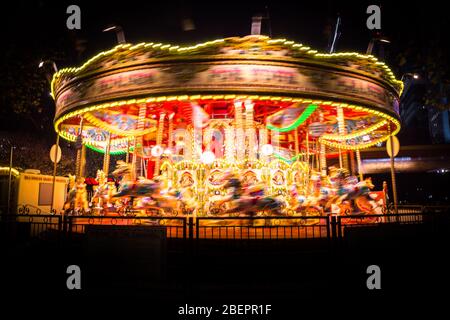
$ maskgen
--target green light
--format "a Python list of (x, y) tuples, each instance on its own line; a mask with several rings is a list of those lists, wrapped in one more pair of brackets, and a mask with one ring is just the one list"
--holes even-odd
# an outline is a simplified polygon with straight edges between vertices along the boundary
[[(88, 144), (84, 144), (87, 145), (85, 146), (92, 150), (100, 153), (104, 153), (105, 151), (105, 150), (98, 148)], [(124, 150), (119, 150), (117, 151), (110, 151), (110, 155), (119, 155), (124, 154), (127, 152)]]
[(274, 153), (274, 155), (276, 158), (281, 160), (290, 164), (291, 163), (297, 160), (301, 155), (302, 154), (299, 154), (291, 158), (290, 160), (278, 154)]
[(267, 124), (266, 126), (269, 130), (273, 130), (279, 132), (287, 132), (292, 130), (296, 128), (309, 118), (309, 116), (317, 109), (318, 105), (312, 104), (310, 104), (294, 122), (290, 125), (286, 127), (282, 128), (277, 127), (271, 124)]

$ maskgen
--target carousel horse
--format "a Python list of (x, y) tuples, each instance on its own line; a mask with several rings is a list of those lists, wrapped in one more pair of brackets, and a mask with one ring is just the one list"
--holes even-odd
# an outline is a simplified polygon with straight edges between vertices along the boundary
[(198, 208), (198, 203), (196, 200), (196, 198), (193, 190), (192, 187), (184, 187), (180, 189), (180, 192), (179, 197), (181, 201), (181, 207), (183, 212), (186, 213), (191, 213)]
[(166, 185), (163, 176), (159, 176), (154, 178), (157, 183), (151, 193), (147, 194), (140, 198), (135, 208), (138, 209), (155, 209), (159, 211), (167, 212), (176, 214), (181, 210), (180, 203), (179, 192), (174, 189), (170, 188), (162, 188), (162, 186)]
[(353, 210), (351, 203), (356, 200), (363, 201), (360, 199), (369, 197), (369, 192), (375, 187), (372, 183), (371, 178), (368, 178), (363, 181), (358, 182), (357, 178), (353, 176), (344, 177), (343, 175), (339, 174), (331, 177), (331, 185), (329, 188), (331, 191), (326, 203), (325, 208), (331, 208), (333, 212), (336, 212), (350, 214)]
[[(139, 198), (133, 209), (148, 210), (152, 209), (177, 214), (182, 208), (185, 200), (181, 198), (181, 192), (170, 187), (165, 177), (163, 176), (158, 176), (151, 180), (143, 177), (139, 177), (136, 182), (131, 178), (132, 166), (122, 161), (118, 161), (116, 170), (112, 173), (122, 178), (118, 192), (112, 196), (115, 198), (127, 197), (132, 198)], [(132, 207), (132, 200), (127, 204)], [(186, 201), (189, 201), (187, 196), (185, 193)]]
[(111, 200), (115, 189), (114, 182), (108, 182), (105, 173), (101, 170), (97, 170), (97, 174), (96, 179), (98, 183), (98, 186), (91, 200), (91, 203), (96, 203), (95, 209), (99, 210), (101, 212), (105, 212), (108, 208), (112, 206)]
[(69, 191), (66, 197), (66, 199), (63, 206), (63, 210), (66, 212), (72, 209), (73, 211), (74, 207), (76, 194), (76, 190), (75, 185), (76, 184), (75, 179), (76, 178), (75, 175), (73, 175), (69, 174)]
[(64, 205), (64, 210), (67, 212), (71, 212), (76, 214), (89, 212), (89, 206), (87, 198), (86, 184), (84, 182), (84, 177), (79, 177), (75, 178), (75, 176), (69, 175), (69, 184), (70, 190), (66, 201)]
[(83, 212), (88, 212), (89, 210), (89, 206), (87, 198), (87, 194), (86, 185), (83, 177), (77, 177), (76, 182), (75, 188), (76, 188), (75, 204), (75, 208), (76, 210), (80, 210)]
[[(347, 191), (340, 197), (339, 201), (344, 204), (348, 206), (353, 202), (356, 207), (363, 213), (368, 214), (375, 214), (382, 213), (384, 203), (382, 200), (382, 205), (379, 204), (379, 202), (374, 200), (370, 192), (374, 187), (370, 177), (362, 181), (355, 184), (347, 185), (345, 189)], [(340, 211), (347, 214), (352, 214), (352, 207), (347, 210)]]
[(370, 190), (374, 189), (374, 185), (373, 185), (370, 177), (362, 181), (355, 183), (357, 184), (351, 183), (345, 184), (343, 187), (343, 194), (340, 198), (341, 201), (346, 200), (352, 200), (357, 198), (361, 196), (365, 196), (369, 194)]
[(319, 172), (312, 171), (309, 187), (309, 195), (305, 196), (303, 195), (297, 196), (297, 204), (294, 210), (297, 211), (301, 211), (314, 212), (314, 216), (318, 212), (322, 212), (325, 206), (327, 200), (334, 191), (328, 187), (325, 179), (321, 176)]
[(247, 190), (241, 186), (242, 184), (235, 174), (225, 176), (228, 180), (223, 188), (228, 188), (232, 191), (222, 200), (229, 203), (229, 208), (225, 210), (225, 213), (234, 213), (241, 212), (245, 214), (251, 214), (260, 211), (273, 211), (277, 214), (281, 214), (282, 212), (283, 203), (274, 197), (264, 196), (264, 186), (255, 186)]
[(152, 180), (147, 179), (143, 177), (139, 177), (136, 182), (132, 177), (132, 164), (127, 163), (123, 161), (119, 160), (117, 163), (116, 169), (111, 173), (115, 176), (121, 177), (121, 180), (118, 192), (113, 195), (114, 198), (127, 197), (142, 197), (154, 193), (159, 187), (159, 183)]
[(319, 215), (326, 211), (339, 211), (348, 210), (347, 203), (343, 203), (343, 200), (339, 200), (342, 194), (346, 194), (342, 188), (343, 182), (340, 181), (345, 178), (343, 170), (332, 171), (331, 176), (323, 176), (318, 172), (312, 170), (309, 187), (309, 196), (294, 196), (294, 204), (293, 209), (297, 212), (306, 212), (307, 215)]
[(372, 192), (374, 193), (370, 193), (367, 197), (362, 196), (355, 199), (355, 204), (360, 211), (365, 213), (368, 214), (383, 214), (384, 212), (385, 204), (384, 193), (382, 192)]

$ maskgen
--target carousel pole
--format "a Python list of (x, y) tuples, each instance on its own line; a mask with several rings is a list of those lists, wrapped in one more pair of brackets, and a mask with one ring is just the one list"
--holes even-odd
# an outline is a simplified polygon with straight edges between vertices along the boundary
[(353, 151), (349, 151), (350, 158), (350, 162), (351, 174), (353, 176), (355, 176), (356, 167), (355, 162), (355, 156)]
[(307, 179), (305, 179), (305, 190), (307, 190), (307, 195), (309, 195), (311, 191), (309, 187), (310, 179), (311, 175), (310, 156), (309, 137), (309, 129), (307, 129), (306, 134), (306, 154), (307, 172)]
[(233, 163), (235, 160), (235, 134), (234, 129), (230, 126), (225, 129), (225, 157), (229, 163)]
[(319, 143), (317, 139), (316, 140), (316, 147), (315, 145), (316, 153), (315, 157), (316, 163), (316, 167), (318, 172), (322, 171), (321, 170), (320, 164)]
[[(320, 150), (320, 166), (319, 166), (322, 177), (327, 175), (326, 160), (326, 147), (324, 143), (320, 143), (320, 141), (319, 140)], [(319, 116), (319, 120), (321, 124), (322, 123), (324, 122), (324, 115), (322, 111)]]
[(360, 181), (363, 181), (363, 175), (361, 163), (360, 149), (356, 149), (356, 153), (357, 165), (359, 177)]
[(234, 103), (235, 113), (236, 135), (236, 160), (239, 162), (243, 160), (244, 160), (245, 152), (245, 139), (243, 122), (242, 103), (241, 101), (235, 101)]
[(59, 145), (59, 134), (57, 131), (57, 136), (55, 145), (56, 145), (55, 151), (54, 154), (54, 160), (53, 173), (52, 188), (52, 192), (50, 209), (50, 213), (52, 213), (54, 204), (54, 196), (56, 179), (57, 165), (57, 157)]
[(297, 155), (296, 161), (298, 161), (300, 151), (299, 150), (298, 132), (298, 127), (294, 129), (294, 133), (295, 147), (295, 151), (296, 157)]
[(251, 101), (247, 101), (245, 102), (246, 126), (246, 134), (248, 141), (248, 159), (251, 160), (255, 160), (256, 158), (256, 152), (255, 148), (256, 144), (255, 138), (254, 117), (254, 105)]
[(75, 175), (76, 177), (80, 177), (80, 170), (81, 154), (81, 150), (77, 150), (76, 159)]
[(131, 140), (127, 139), (127, 144), (126, 159), (126, 163), (129, 163), (129, 157), (130, 145), (130, 141)]
[(280, 135), (278, 131), (272, 130), (271, 133), (271, 143), (274, 149), (274, 152), (278, 154), (279, 154), (280, 150), (279, 148), (280, 142), (279, 144), (280, 139)]
[(77, 142), (76, 148), (77, 146), (76, 163), (75, 176), (77, 177), (81, 177), (81, 171), (82, 151), (82, 144), (83, 146), (82, 139), (83, 121), (83, 117), (81, 117), (80, 124), (79, 134), (77, 137), (77, 139), (76, 144)]
[[(162, 143), (163, 136), (164, 124), (165, 113), (161, 113), (160, 116), (158, 126), (157, 137), (156, 141), (156, 145), (157, 145), (161, 147)], [(159, 175), (160, 165), (160, 157), (157, 157), (157, 158), (155, 162), (155, 167), (154, 176), (158, 176)]]
[(193, 139), (193, 129), (191, 125), (188, 125), (188, 127), (186, 129), (184, 136), (185, 145), (184, 150), (184, 158), (187, 160), (192, 160), (193, 158), (193, 152), (194, 148)]
[(173, 113), (169, 115), (169, 119), (168, 134), (168, 141), (167, 148), (172, 152), (169, 154), (169, 158), (172, 159), (172, 154), (176, 153), (175, 152), (175, 148), (172, 148), (173, 140), (173, 129), (174, 123), (173, 125), (173, 120), (175, 113)]
[[(338, 105), (337, 110), (337, 117), (339, 134), (341, 135), (345, 135), (346, 133), (345, 120), (344, 116), (343, 107)], [(340, 166), (341, 169), (343, 167), (348, 170), (348, 160), (347, 153), (343, 154), (341, 148), (339, 148)]]
[(81, 153), (80, 170), (80, 176), (83, 176), (84, 178), (86, 171), (86, 146), (83, 144), (82, 143), (81, 149)]
[[(135, 179), (137, 175), (141, 173), (142, 169), (141, 161), (138, 160), (138, 155), (141, 150), (143, 147), (143, 139), (142, 135), (139, 135), (141, 136), (135, 137), (133, 155), (133, 162), (132, 168), (133, 178)], [(139, 106), (137, 126), (136, 127), (138, 131), (140, 131), (144, 130), (145, 120), (147, 108), (147, 105), (144, 103)]]
[(320, 144), (320, 165), (322, 176), (326, 176), (327, 174), (326, 154), (326, 148), (325, 144), (321, 143)]
[(306, 135), (306, 147), (307, 151), (306, 154), (308, 166), (308, 171), (309, 169), (310, 154), (309, 145), (309, 133), (307, 130)]
[(103, 172), (104, 172), (106, 177), (108, 177), (109, 172), (110, 156), (111, 135), (111, 134), (112, 133), (108, 133), (108, 137), (107, 142), (105, 148), (103, 163)]
[(137, 144), (138, 142), (137, 137), (134, 137), (134, 144), (132, 160), (132, 166), (131, 175), (131, 179), (134, 180), (136, 179), (136, 168), (137, 150)]
[(143, 157), (141, 160), (141, 176), (146, 177), (147, 177), (147, 168), (146, 163)]
[(388, 127), (389, 141), (391, 150), (390, 155), (390, 165), (392, 188), (393, 197), (394, 205), (394, 213), (397, 214), (398, 212), (397, 191), (396, 183), (395, 170), (394, 148), (393, 136), (391, 131), (391, 127), (389, 123)]

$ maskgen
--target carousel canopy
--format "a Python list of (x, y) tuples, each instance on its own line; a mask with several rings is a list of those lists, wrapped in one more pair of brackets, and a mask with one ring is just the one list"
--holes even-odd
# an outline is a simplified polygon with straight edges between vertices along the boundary
[[(123, 152), (132, 138), (141, 136), (150, 139), (155, 138), (159, 119), (163, 116), (172, 117), (176, 128), (188, 127), (192, 120), (193, 105), (201, 107), (210, 117), (218, 119), (233, 119), (236, 102), (251, 101), (253, 105), (254, 121), (265, 125), (267, 129), (287, 134), (294, 129), (299, 131), (302, 140), (302, 133), (308, 133), (330, 147), (348, 149), (368, 147), (383, 141), (400, 129), (398, 99), (404, 84), (396, 79), (389, 67), (372, 56), (355, 53), (319, 53), (307, 46), (283, 39), (273, 39), (263, 36), (248, 36), (222, 39), (186, 47), (157, 43), (124, 44), (100, 53), (79, 67), (62, 69), (54, 74), (51, 86), (52, 94), (56, 102), (55, 129), (63, 138), (74, 141), (81, 135), (83, 143), (99, 151), (104, 150), (108, 140), (111, 144), (111, 152)], [(337, 127), (338, 107), (342, 110), (345, 125), (344, 132)], [(80, 117), (84, 123), (80, 127)]]

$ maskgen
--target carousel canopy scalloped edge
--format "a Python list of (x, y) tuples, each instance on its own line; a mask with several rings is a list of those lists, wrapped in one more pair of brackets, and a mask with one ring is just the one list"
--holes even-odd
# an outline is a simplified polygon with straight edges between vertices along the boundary
[[(396, 79), (392, 71), (385, 63), (380, 61), (372, 55), (366, 55), (355, 52), (321, 53), (312, 49), (308, 46), (284, 39), (272, 39), (266, 36), (247, 36), (245, 37), (233, 37), (209, 41), (191, 46), (183, 46), (157, 43), (121, 44), (109, 50), (101, 52), (88, 60), (82, 65), (78, 67), (63, 68), (54, 74), (51, 83), (51, 94), (55, 98), (55, 87), (58, 81), (63, 78), (76, 76), (82, 72), (89, 73), (90, 69), (95, 66), (95, 63), (101, 63), (103, 59), (122, 52), (140, 50), (155, 54), (155, 58), (172, 58), (185, 59), (188, 53), (190, 58), (197, 55), (202, 56), (217, 56), (221, 53), (213, 50), (223, 47), (232, 46), (238, 48), (244, 45), (253, 45), (255, 49), (259, 46), (267, 48), (273, 47), (278, 49), (272, 52), (281, 51), (280, 47), (288, 50), (287, 55), (277, 57), (272, 55), (271, 58), (288, 61), (302, 60), (319, 61), (342, 67), (351, 63), (357, 63), (360, 67), (366, 65), (371, 68), (381, 71), (382, 79), (388, 82), (400, 95), (403, 89), (403, 82)], [(251, 53), (246, 52), (242, 57), (249, 56), (253, 58), (266, 57), (269, 50), (264, 50), (265, 54), (261, 54), (261, 51), (255, 50)]]

